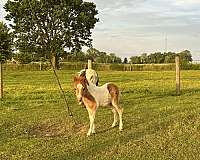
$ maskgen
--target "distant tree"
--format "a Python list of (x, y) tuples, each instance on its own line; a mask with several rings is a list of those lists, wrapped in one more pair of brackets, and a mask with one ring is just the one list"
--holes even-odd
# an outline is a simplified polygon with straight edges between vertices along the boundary
[(91, 2), (83, 2), (83, 0), (16, 0), (14, 1), (8, 0), (4, 7), (8, 13), (6, 19), (13, 22), (11, 26), (16, 36), (16, 47), (21, 51), (35, 53), (43, 53), (46, 57), (50, 58), (55, 68), (57, 68), (58, 60), (59, 55), (57, 54), (59, 49), (68, 48), (71, 50), (80, 50), (82, 46), (86, 46), (91, 47), (91, 29), (93, 29), (98, 19), (94, 17), (98, 14), (95, 4)]
[(87, 50), (86, 54), (87, 58), (93, 61), (93, 62), (97, 60), (95, 59), (100, 55), (100, 51), (94, 48), (91, 48)]
[(130, 58), (130, 62), (133, 64), (141, 64), (141, 57), (139, 56), (133, 56), (131, 57)]
[(73, 55), (74, 55), (74, 60), (72, 61), (84, 61), (82, 62), (86, 61), (85, 62), (87, 61), (85, 53), (81, 51), (75, 51)]
[(18, 61), (19, 63), (23, 64), (27, 64), (31, 62), (32, 62), (32, 55), (28, 52), (22, 52), (18, 53), (14, 55), (14, 59)]
[(122, 59), (120, 57), (116, 57), (115, 62), (116, 63), (122, 63)]
[(106, 52), (99, 52), (99, 56), (96, 58), (96, 62), (99, 63), (107, 63), (108, 61), (108, 57)]
[(184, 63), (192, 62), (192, 56), (190, 51), (189, 50), (185, 50), (181, 52), (176, 55), (179, 55), (181, 62)]
[(125, 56), (123, 63), (126, 64), (128, 63), (128, 60)]
[(143, 53), (140, 57), (141, 57), (141, 63), (144, 64), (148, 63), (148, 58), (147, 53)]
[(10, 29), (2, 22), (0, 22), (0, 62), (2, 63), (9, 59), (11, 59), (12, 55), (12, 51), (13, 39), (13, 35), (11, 31), (10, 33)]
[(156, 52), (155, 54), (154, 52), (155, 58), (155, 63), (164, 63), (164, 57), (162, 53), (160, 52)]
[(153, 53), (149, 55), (148, 56), (149, 63), (156, 63), (156, 54)]
[(121, 63), (121, 58), (116, 56), (114, 53), (110, 53), (109, 55), (110, 63)]
[(172, 52), (168, 52), (163, 54), (164, 56), (164, 63), (174, 63), (175, 61), (175, 57), (176, 53)]

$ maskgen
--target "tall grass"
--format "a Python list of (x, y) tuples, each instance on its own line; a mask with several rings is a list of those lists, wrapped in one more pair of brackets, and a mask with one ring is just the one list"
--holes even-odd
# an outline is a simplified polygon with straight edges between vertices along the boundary
[(100, 79), (100, 85), (108, 82), (112, 82), (118, 85), (122, 93), (121, 101), (121, 105), (124, 109), (123, 117), (124, 123), (124, 130), (120, 133), (117, 126), (115, 129), (110, 127), (113, 120), (113, 115), (109, 108), (98, 108), (95, 121), (97, 133), (87, 138), (86, 135), (89, 124), (87, 112), (84, 107), (77, 104), (74, 93), (72, 80), (77, 71), (71, 70), (61, 70), (57, 72), (67, 97), (68, 103), (72, 111), (77, 124), (75, 125), (65, 110), (66, 106), (60, 92), (52, 71), (5, 71), (4, 87), (4, 98), (0, 102), (0, 160), (22, 160), (26, 159), (35, 160), (57, 160), (98, 159), (102, 160), (121, 159), (139, 160), (154, 159), (160, 159), (164, 160), (175, 159), (179, 160), (188, 159), (200, 159), (200, 115), (200, 103), (199, 99), (200, 95), (200, 71), (181, 71), (181, 96), (175, 96), (175, 75), (174, 71), (145, 71), (141, 72), (137, 71), (128, 72), (118, 71), (102, 71), (98, 72)]

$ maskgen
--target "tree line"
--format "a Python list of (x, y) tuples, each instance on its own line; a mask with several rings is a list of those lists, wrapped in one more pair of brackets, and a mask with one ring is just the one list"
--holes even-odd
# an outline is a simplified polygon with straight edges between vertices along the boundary
[(130, 63), (135, 64), (143, 64), (156, 63), (160, 64), (165, 63), (174, 63), (175, 61), (175, 57), (178, 56), (179, 56), (182, 63), (185, 63), (192, 62), (192, 55), (190, 51), (189, 50), (185, 50), (179, 53), (172, 52), (162, 53), (160, 52), (152, 53), (148, 55), (147, 53), (144, 53), (139, 56), (134, 56), (130, 57)]
[(85, 52), (80, 51), (76, 51), (72, 53), (73, 52), (64, 52), (63, 56), (62, 56), (64, 60), (64, 61), (75, 62), (73, 61), (78, 61), (87, 62), (88, 60), (89, 59), (93, 61), (93, 62), (100, 63), (122, 63), (122, 61), (120, 57), (116, 56), (116, 54), (114, 53), (108, 53), (100, 51), (94, 48), (91, 48), (89, 49)]
[[(169, 63), (173, 63), (175, 62), (175, 58), (178, 54), (182, 63), (187, 63), (192, 62), (192, 55), (190, 51), (189, 50), (185, 50), (179, 53), (171, 52), (163, 53), (159, 52), (147, 54), (148, 53), (144, 53), (139, 56), (131, 56), (129, 60), (127, 59), (129, 58), (124, 58), (123, 60), (114, 53), (108, 53), (100, 51), (94, 48), (89, 48), (86, 52), (80, 51), (66, 52), (68, 51), (61, 50), (57, 53), (59, 56), (59, 61), (72, 62), (87, 62), (88, 60), (89, 59), (97, 63), (116, 63), (120, 64), (121, 63), (125, 64), (129, 63), (134, 64), (152, 64), (152, 63), (156, 64)], [(42, 61), (48, 61), (48, 59), (47, 58), (42, 56), (42, 55), (26, 52), (21, 52), (13, 55), (14, 59), (21, 63), (26, 63)]]

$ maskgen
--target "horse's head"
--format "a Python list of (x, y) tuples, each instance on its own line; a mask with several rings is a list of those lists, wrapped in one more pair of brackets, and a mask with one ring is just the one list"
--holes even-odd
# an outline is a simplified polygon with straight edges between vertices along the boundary
[(89, 85), (87, 80), (85, 76), (77, 76), (75, 77), (74, 78), (74, 86), (76, 94), (77, 99), (80, 105), (82, 104), (82, 99), (87, 90), (87, 85)]

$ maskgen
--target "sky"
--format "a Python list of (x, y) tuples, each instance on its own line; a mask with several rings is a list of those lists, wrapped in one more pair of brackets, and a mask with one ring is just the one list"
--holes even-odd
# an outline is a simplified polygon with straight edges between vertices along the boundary
[[(187, 49), (191, 51), (194, 59), (200, 60), (200, 0), (86, 0), (95, 3), (99, 12), (97, 16), (100, 20), (92, 31), (93, 47), (100, 51), (104, 51), (108, 53), (114, 53), (122, 58), (129, 57), (146, 53), (163, 52), (167, 51), (180, 52)], [(4, 20), (5, 13), (3, 6), (7, 0), (0, 0), (0, 20)]]

